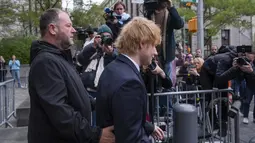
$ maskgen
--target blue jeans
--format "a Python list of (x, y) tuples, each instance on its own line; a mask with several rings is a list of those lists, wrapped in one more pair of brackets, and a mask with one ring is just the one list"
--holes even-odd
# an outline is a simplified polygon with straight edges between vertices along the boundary
[(165, 72), (168, 77), (172, 80), (172, 62), (169, 62), (165, 64)]
[(12, 71), (12, 76), (15, 80), (16, 81), (18, 82), (18, 87), (21, 88), (20, 75), (20, 71), (18, 70), (12, 70), (11, 73)]
[(236, 95), (239, 91), (240, 95), (240, 96), (244, 96), (244, 92), (245, 90), (246, 84), (245, 80), (240, 81), (236, 79), (235, 79), (231, 81), (232, 85), (232, 88), (234, 91)]
[[(92, 111), (92, 126), (95, 127), (96, 127), (96, 111)], [(96, 96), (96, 92), (94, 92), (88, 91), (88, 92), (94, 99)]]
[[(244, 117), (248, 118), (250, 106), (250, 104), (252, 100), (255, 95), (255, 92), (253, 92), (248, 88), (246, 88), (245, 92), (245, 96), (246, 96), (244, 101), (243, 104), (244, 112), (243, 113)], [(253, 119), (255, 119), (255, 111), (254, 113), (255, 109), (255, 105), (254, 106), (253, 109)], [(255, 104), (255, 101), (254, 99), (254, 105)]]
[[(172, 81), (172, 62), (169, 62), (165, 64), (165, 70), (166, 76), (168, 76)], [(161, 105), (158, 105), (162, 108), (163, 107), (167, 107), (167, 96), (159, 96), (159, 104)], [(169, 96), (169, 107), (171, 111), (172, 108), (172, 96)]]
[[(241, 81), (237, 79), (235, 79), (231, 81), (232, 86), (232, 90), (233, 89), (235, 94), (237, 95), (239, 92), (240, 96), (240, 97), (244, 97), (245, 95), (246, 85), (246, 81), (244, 80)], [(244, 105), (243, 100), (240, 108), (240, 112), (243, 113), (244, 111)]]

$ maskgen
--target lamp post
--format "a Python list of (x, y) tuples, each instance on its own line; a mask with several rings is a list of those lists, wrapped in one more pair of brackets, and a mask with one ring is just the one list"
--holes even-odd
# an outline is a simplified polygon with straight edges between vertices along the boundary
[(198, 28), (197, 37), (197, 43), (198, 47), (196, 48), (201, 48), (202, 53), (202, 57), (204, 57), (204, 11), (203, 13), (204, 7), (203, 0), (198, 0), (197, 16), (198, 21), (198, 25), (196, 26), (198, 26), (197, 30)]

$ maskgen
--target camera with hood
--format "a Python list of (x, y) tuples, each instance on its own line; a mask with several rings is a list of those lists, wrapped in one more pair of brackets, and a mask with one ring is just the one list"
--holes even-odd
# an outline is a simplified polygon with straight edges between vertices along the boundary
[(113, 39), (111, 37), (107, 36), (102, 36), (101, 45), (112, 45), (113, 43)]

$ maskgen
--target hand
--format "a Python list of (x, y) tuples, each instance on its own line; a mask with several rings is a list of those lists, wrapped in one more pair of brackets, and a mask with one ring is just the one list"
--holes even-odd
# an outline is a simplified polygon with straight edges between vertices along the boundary
[(115, 135), (113, 134), (114, 126), (108, 126), (110, 127), (103, 128), (101, 137), (99, 143), (115, 143)]
[(100, 35), (96, 35), (94, 39), (94, 43), (92, 44), (94, 44), (94, 48), (98, 48), (96, 47), (101, 43), (101, 39)]
[(164, 138), (164, 133), (161, 128), (160, 128), (157, 126), (155, 126), (155, 128), (152, 134), (152, 137), (155, 139), (159, 140), (163, 140)]
[(108, 54), (112, 54), (114, 50), (113, 51), (113, 46), (111, 45), (103, 45), (104, 49), (104, 51)]
[(247, 62), (247, 65), (243, 65), (238, 67), (244, 72), (247, 73), (252, 73), (253, 71), (253, 69), (250, 63)]
[(170, 7), (174, 7), (173, 6), (172, 0), (169, 0), (170, 4)]
[(189, 75), (190, 74), (197, 76), (199, 75), (196, 69), (192, 69), (189, 71)]
[(238, 66), (237, 61), (238, 58), (234, 58), (233, 61), (232, 65), (233, 67), (237, 67)]
[(167, 77), (166, 76), (163, 70), (157, 65), (156, 68), (151, 72), (154, 74), (158, 75), (158, 74), (163, 78)]

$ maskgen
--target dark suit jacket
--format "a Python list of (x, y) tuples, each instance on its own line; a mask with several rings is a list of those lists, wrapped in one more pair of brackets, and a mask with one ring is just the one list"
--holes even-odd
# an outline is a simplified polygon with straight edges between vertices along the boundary
[(145, 143), (149, 142), (148, 136), (153, 132), (154, 128), (152, 124), (146, 122), (147, 104), (147, 92), (140, 74), (133, 62), (123, 55), (119, 55), (117, 59), (110, 63), (104, 70), (100, 78), (98, 89), (97, 101), (96, 106), (97, 118), (96, 116), (98, 126), (103, 127), (114, 125), (114, 131), (116, 138), (116, 143)]

